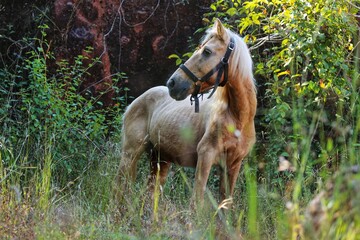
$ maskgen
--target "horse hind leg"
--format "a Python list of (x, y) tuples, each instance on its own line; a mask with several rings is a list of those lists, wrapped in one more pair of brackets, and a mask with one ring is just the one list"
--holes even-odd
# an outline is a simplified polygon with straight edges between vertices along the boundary
[(164, 160), (160, 158), (158, 151), (154, 149), (153, 149), (150, 154), (150, 176), (148, 182), (148, 184), (149, 190), (153, 192), (155, 190), (155, 186), (158, 185), (161, 187), (165, 184), (168, 173), (168, 171), (171, 165), (171, 162), (165, 161)]
[[(144, 139), (137, 139), (139, 140), (131, 139), (125, 139), (125, 141), (123, 141), (123, 144), (121, 156), (121, 161), (120, 168), (119, 170), (122, 176), (126, 177), (127, 180), (135, 181), (136, 177), (137, 169), (137, 163), (141, 156), (145, 151), (147, 147), (148, 141), (148, 136), (145, 136)], [(131, 136), (128, 138), (132, 138)]]
[(146, 136), (141, 139), (137, 139), (133, 136), (126, 133), (122, 138), (121, 159), (119, 168), (114, 183), (114, 200), (120, 203), (119, 207), (126, 209), (126, 206), (130, 206), (130, 200), (133, 192), (132, 184), (136, 178), (137, 167), (137, 163), (139, 159), (145, 150), (148, 141)]
[(138, 116), (138, 112), (134, 111), (130, 108), (125, 115), (123, 124), (122, 135), (122, 141), (121, 158), (118, 175), (120, 183), (123, 181), (127, 182), (129, 180), (135, 181), (136, 177), (137, 167), (137, 162), (148, 146), (149, 142), (149, 137), (147, 133), (147, 121), (146, 117), (142, 116)]

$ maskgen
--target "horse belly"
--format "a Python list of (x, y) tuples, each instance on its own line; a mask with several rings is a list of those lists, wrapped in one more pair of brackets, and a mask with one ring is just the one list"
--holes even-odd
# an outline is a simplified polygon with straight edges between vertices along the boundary
[(197, 154), (196, 152), (192, 153), (189, 153), (181, 155), (176, 155), (176, 156), (172, 153), (170, 153), (166, 150), (168, 149), (161, 149), (157, 151), (158, 156), (161, 161), (164, 161), (173, 163), (183, 167), (190, 167), (195, 168), (197, 163)]
[(173, 162), (182, 166), (195, 167), (197, 160), (197, 154), (196, 150), (200, 137), (203, 133), (203, 128), (201, 125), (201, 117), (198, 115), (193, 115), (190, 109), (173, 106), (179, 103), (174, 101), (172, 104), (160, 106), (157, 111), (154, 112), (150, 122), (149, 135), (151, 143), (159, 152), (161, 160)]

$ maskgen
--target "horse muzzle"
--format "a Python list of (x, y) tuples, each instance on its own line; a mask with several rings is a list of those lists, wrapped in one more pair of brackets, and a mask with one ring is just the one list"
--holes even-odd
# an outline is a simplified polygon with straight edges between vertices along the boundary
[(173, 99), (178, 100), (183, 100), (188, 97), (187, 96), (191, 94), (190, 91), (192, 86), (192, 82), (187, 81), (176, 77), (171, 77), (167, 82), (167, 84), (166, 84), (169, 90), (169, 94)]

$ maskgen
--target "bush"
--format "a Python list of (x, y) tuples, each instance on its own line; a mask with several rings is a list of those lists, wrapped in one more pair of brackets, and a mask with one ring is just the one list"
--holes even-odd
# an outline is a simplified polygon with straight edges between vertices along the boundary
[[(101, 95), (95, 97), (90, 91), (84, 90), (80, 91), (84, 80), (93, 66), (100, 62), (96, 59), (90, 60), (85, 56), (79, 55), (74, 59), (74, 63), (70, 64), (67, 60), (55, 61), (51, 47), (46, 38), (47, 25), (41, 25), (41, 38), (23, 39), (22, 45), (32, 47), (25, 54), (19, 55), (14, 65), (1, 67), (0, 74), (2, 81), (0, 92), (1, 134), (1, 146), (2, 170), (8, 180), (13, 175), (18, 175), (15, 179), (24, 180), (37, 174), (43, 174), (47, 163), (50, 169), (52, 184), (62, 187), (76, 179), (97, 160), (91, 157), (94, 151), (101, 155), (104, 141), (121, 122), (121, 113), (120, 104), (107, 108), (103, 107), (101, 100)], [(124, 75), (118, 75), (113, 78), (114, 86), (109, 86), (109, 90), (119, 92), (118, 83)], [(24, 169), (22, 171), (11, 172), (15, 169)], [(115, 101), (124, 101), (122, 97)], [(89, 47), (86, 51), (93, 51)], [(89, 65), (84, 62), (91, 62)]]
[(356, 160), (345, 154), (339, 155), (336, 151), (343, 147), (345, 142), (355, 135), (350, 129), (354, 129), (355, 125), (354, 116), (360, 116), (355, 106), (359, 104), (359, 99), (353, 96), (358, 94), (358, 70), (355, 62), (354, 47), (356, 45), (357, 23), (354, 16), (358, 9), (347, 1), (334, 1), (330, 0), (314, 1), (283, 1), (279, 0), (225, 1), (221, 0), (211, 4), (212, 11), (206, 15), (205, 19), (220, 17), (229, 27), (243, 35), (250, 47), (254, 60), (256, 77), (259, 83), (260, 95), (260, 108), (265, 114), (264, 118), (260, 120), (266, 136), (268, 150), (266, 156), (268, 180), (279, 179), (275, 176), (279, 156), (289, 158), (295, 168), (299, 168), (301, 161), (301, 156), (308, 152), (306, 172), (311, 175), (322, 169), (337, 169), (340, 162), (354, 164)]

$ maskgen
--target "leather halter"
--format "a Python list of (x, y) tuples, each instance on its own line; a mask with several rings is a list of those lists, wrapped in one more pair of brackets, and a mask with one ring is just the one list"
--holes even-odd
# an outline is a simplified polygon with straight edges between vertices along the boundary
[[(223, 87), (227, 83), (228, 77), (228, 61), (230, 56), (232, 52), (235, 47), (235, 43), (233, 38), (231, 38), (224, 56), (218, 64), (206, 74), (202, 77), (200, 78), (198, 77), (194, 74), (183, 64), (182, 64), (178, 67), (183, 70), (187, 75), (187, 76), (191, 78), (194, 83), (195, 81), (195, 89), (190, 98), (192, 104), (193, 100), (195, 103), (195, 112), (199, 112), (199, 97), (201, 85), (203, 82), (207, 82), (211, 76), (217, 72), (218, 72), (215, 83), (213, 89), (211, 93), (208, 97), (209, 98), (213, 95), (217, 88), (219, 86)], [(222, 82), (220, 82), (220, 78), (224, 72), (224, 77)]]

